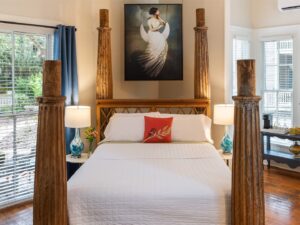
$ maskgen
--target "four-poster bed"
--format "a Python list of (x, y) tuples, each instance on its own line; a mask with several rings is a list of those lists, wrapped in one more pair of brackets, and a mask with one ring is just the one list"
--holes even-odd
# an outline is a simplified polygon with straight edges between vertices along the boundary
[[(262, 173), (262, 164), (260, 148), (258, 102), (260, 97), (254, 96), (255, 90), (254, 68), (253, 61), (241, 61), (238, 68), (239, 78), (239, 95), (234, 98), (235, 104), (235, 118), (234, 151), (231, 217), (230, 212), (230, 174), (227, 167), (210, 144), (183, 143), (179, 151), (180, 155), (170, 159), (164, 155), (170, 153), (176, 144), (168, 144), (163, 147), (156, 145), (137, 143), (113, 144), (102, 144), (89, 161), (71, 179), (68, 185), (68, 199), (70, 224), (90, 224), (101, 223), (98, 218), (103, 218), (103, 224), (155, 224), (155, 219), (162, 224), (219, 224), (230, 224), (230, 216), (234, 225), (264, 225), (264, 209)], [(100, 19), (98, 57), (96, 114), (97, 119), (98, 141), (103, 140), (104, 136), (104, 131), (111, 117), (116, 112), (125, 112), (129, 113), (158, 111), (166, 113), (189, 114), (204, 114), (210, 117), (210, 92), (208, 72), (207, 29), (205, 25), (204, 9), (197, 9), (197, 26), (195, 30), (195, 99), (169, 100), (164, 99), (148, 100), (120, 100), (112, 99), (112, 80), (110, 30), (107, 10), (100, 10)], [(36, 180), (34, 212), (39, 208), (44, 196), (40, 194), (39, 186), (44, 188), (46, 194), (52, 195), (53, 199), (47, 198), (49, 208), (44, 207), (39, 210), (39, 216), (43, 213), (48, 214), (51, 207), (52, 217), (61, 216), (66, 207), (57, 207), (54, 203), (58, 196), (57, 192), (49, 192), (48, 188), (58, 183), (49, 183), (42, 179)], [(147, 202), (155, 209), (158, 205), (150, 199), (138, 198), (147, 194), (155, 199), (165, 192), (164, 198), (158, 198), (158, 202), (168, 196), (167, 190), (173, 194), (170, 202), (163, 206), (172, 209), (164, 214), (164, 208), (152, 211), (140, 202)], [(173, 171), (188, 165), (194, 167), (194, 171), (185, 171), (197, 184), (184, 179), (181, 173), (174, 181), (165, 170), (156, 171), (161, 167)], [(165, 182), (172, 186), (165, 186), (164, 191), (153, 192), (156, 188), (149, 190), (145, 188), (154, 184), (145, 179), (143, 183), (138, 176), (142, 173), (146, 173), (142, 178), (148, 177), (161, 185)], [(65, 171), (56, 170), (53, 174), (46, 166), (42, 167), (36, 166), (36, 174), (52, 177), (60, 177)], [(161, 149), (163, 153), (159, 153), (162, 164), (144, 157), (142, 150), (150, 151), (156, 148)], [(66, 225), (64, 220), (58, 223), (39, 217), (33, 224), (50, 225)], [(66, 206), (65, 176), (59, 190), (62, 190), (62, 206)], [(141, 188), (134, 192), (123, 187), (128, 187), (129, 181)], [(76, 209), (74, 205), (79, 205), (82, 201), (84, 212)], [(193, 151), (193, 160), (186, 158), (185, 154)], [(38, 145), (38, 156), (46, 150)], [(41, 158), (37, 157), (38, 165), (45, 163)], [(204, 175), (198, 178), (196, 174), (202, 170)], [(204, 152), (205, 157), (199, 155), (199, 148)], [(186, 196), (199, 201), (187, 201)], [(115, 204), (124, 208), (110, 208)], [(61, 155), (56, 155), (63, 166)], [(187, 189), (191, 195), (181, 192)], [(128, 195), (136, 197), (128, 201)], [(136, 154), (143, 157), (132, 159)], [(43, 140), (45, 145), (49, 144), (49, 140)], [(64, 135), (57, 142), (62, 143)], [(40, 129), (39, 136), (45, 135)], [(163, 160), (174, 160), (173, 165), (168, 161)], [(188, 211), (184, 210), (180, 206), (186, 207)], [(130, 171), (136, 172), (129, 176)], [(126, 156), (126, 151), (132, 155)], [(49, 157), (50, 164), (53, 159)]]

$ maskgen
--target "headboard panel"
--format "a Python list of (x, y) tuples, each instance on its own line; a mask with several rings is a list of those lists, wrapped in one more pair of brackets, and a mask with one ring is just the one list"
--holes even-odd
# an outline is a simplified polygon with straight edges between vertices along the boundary
[(183, 114), (204, 114), (210, 116), (210, 99), (154, 99), (144, 100), (136, 99), (138, 100), (130, 99), (131, 100), (123, 99), (98, 99), (96, 105), (96, 112), (97, 126), (96, 128), (99, 133), (97, 138), (97, 142), (98, 142), (104, 139), (104, 131), (108, 123), (111, 116), (116, 112), (125, 113), (153, 112), (157, 111), (162, 113)]

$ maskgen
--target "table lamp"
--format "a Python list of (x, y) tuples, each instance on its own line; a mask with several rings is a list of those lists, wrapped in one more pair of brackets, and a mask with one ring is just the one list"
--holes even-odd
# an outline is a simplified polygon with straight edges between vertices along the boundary
[(75, 134), (74, 138), (70, 144), (71, 157), (80, 158), (82, 152), (84, 148), (84, 145), (80, 137), (79, 130), (79, 128), (83, 128), (88, 127), (91, 125), (91, 111), (89, 106), (67, 106), (65, 109), (65, 126), (71, 128), (75, 128)]
[[(214, 124), (219, 125), (224, 125), (226, 126), (233, 125), (234, 121), (234, 105), (232, 104), (216, 104), (218, 105), (214, 105)], [(221, 147), (224, 153), (232, 153), (233, 142), (230, 136), (227, 132), (227, 127), (226, 130), (224, 137), (222, 139), (221, 143)]]

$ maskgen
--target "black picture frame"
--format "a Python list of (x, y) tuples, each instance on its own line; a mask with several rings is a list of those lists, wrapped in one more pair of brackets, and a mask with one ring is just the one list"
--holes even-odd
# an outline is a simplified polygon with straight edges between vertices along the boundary
[[(167, 80), (183, 80), (183, 45), (182, 22), (182, 4), (124, 4), (124, 29), (125, 35), (124, 39), (125, 45), (124, 57), (125, 69), (125, 81), (144, 81)], [(161, 20), (154, 15), (150, 15), (149, 12), (151, 8), (157, 8), (160, 12)], [(156, 25), (158, 20), (161, 25), (161, 28), (150, 32), (151, 23)], [(166, 38), (166, 45), (163, 44), (163, 37)], [(168, 25), (170, 29), (168, 34), (167, 27)]]

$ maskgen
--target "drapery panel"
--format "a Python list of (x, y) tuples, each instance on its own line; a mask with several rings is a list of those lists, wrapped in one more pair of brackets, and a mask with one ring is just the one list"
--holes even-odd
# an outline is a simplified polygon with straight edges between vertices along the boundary
[[(76, 42), (76, 30), (74, 26), (69, 26), (59, 25), (54, 34), (54, 60), (61, 60), (62, 70), (62, 96), (66, 96), (66, 106), (73, 105), (77, 105), (79, 101), (78, 98), (78, 80), (77, 65)], [(75, 129), (71, 128), (65, 128), (66, 140), (66, 154), (70, 154), (70, 143), (73, 138), (75, 133)], [(77, 169), (75, 165), (68, 164), (67, 169), (68, 178), (70, 178)]]

